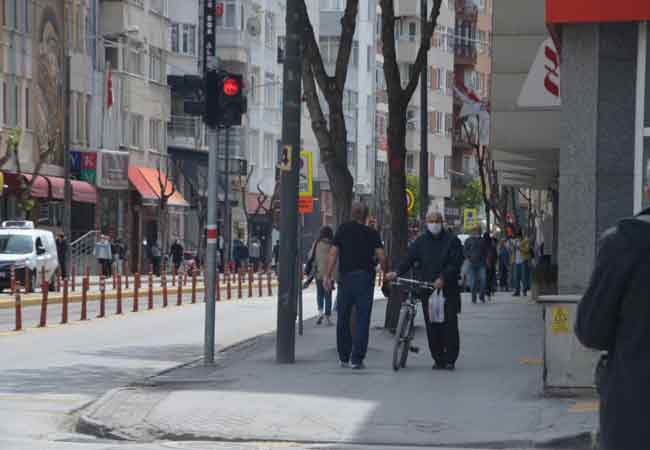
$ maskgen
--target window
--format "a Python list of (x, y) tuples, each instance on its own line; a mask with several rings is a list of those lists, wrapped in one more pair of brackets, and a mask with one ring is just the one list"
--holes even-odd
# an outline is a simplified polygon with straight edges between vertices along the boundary
[(453, 114), (449, 113), (445, 113), (445, 135), (446, 137), (450, 137), (453, 133)]
[(359, 45), (358, 41), (353, 41), (351, 52), (351, 63), (353, 67), (358, 68), (359, 64)]
[(265, 43), (268, 48), (273, 48), (276, 43), (275, 18), (275, 16), (271, 11), (267, 11), (265, 15)]
[(347, 145), (347, 161), (353, 175), (353, 177), (356, 173), (357, 161), (357, 157), (356, 144), (353, 142), (348, 142)]
[(235, 2), (231, 1), (225, 1), (224, 4), (224, 11), (222, 16), (215, 16), (215, 26), (218, 27), (235, 29), (237, 22), (237, 6)]
[(342, 105), (344, 112), (352, 113), (358, 110), (358, 93), (355, 91), (345, 89), (343, 94)]
[(278, 36), (277, 59), (277, 63), (279, 64), (283, 64), (285, 60), (286, 48), (286, 36)]
[(472, 174), (471, 157), (466, 155), (464, 156), (463, 157), (463, 171), (465, 175), (470, 175)]
[(444, 133), (443, 123), (444, 119), (443, 113), (437, 111), (433, 111), (429, 113), (429, 130), (433, 133), (437, 135), (443, 135)]
[(140, 49), (130, 46), (129, 46), (125, 53), (126, 62), (125, 66), (128, 73), (144, 76), (143, 55)]
[(0, 0), (0, 19), (2, 26), (6, 26), (7, 25), (6, 20), (5, 8), (6, 8), (5, 0)]
[(149, 146), (150, 148), (158, 151), (162, 151), (162, 121), (155, 119), (150, 119), (149, 126)]
[(130, 131), (129, 126), (129, 122), (128, 120), (129, 116), (127, 112), (122, 112), (121, 119), (121, 126), (122, 136), (121, 143), (124, 147), (129, 145), (129, 133)]
[(448, 70), (446, 76), (446, 95), (451, 96), (449, 95), (453, 95), (453, 89), (455, 84), (454, 79), (454, 72)]
[(446, 27), (442, 25), (437, 25), (436, 29), (432, 38), (432, 45), (431, 43), (432, 48), (443, 48), (444, 46), (445, 39)]
[(411, 21), (408, 25), (408, 37), (410, 41), (415, 41), (417, 36), (417, 27), (416, 23), (412, 22)]
[(90, 128), (92, 121), (92, 97), (89, 95), (86, 96), (85, 111), (85, 136), (86, 144), (90, 146), (91, 139), (91, 135)]
[(431, 80), (430, 87), (435, 91), (444, 90), (444, 70), (439, 68), (432, 68), (431, 73)]
[(130, 133), (129, 132), (130, 139), (129, 143), (131, 147), (142, 148), (142, 138), (143, 116), (135, 114), (131, 114), (129, 123)]
[(23, 3), (24, 7), (23, 16), (24, 21), (23, 28), (24, 26), (23, 30), (26, 34), (30, 33), (30, 28), (29, 23), (30, 17), (29, 10), (31, 1), (26, 1), (24, 2)]
[(415, 155), (412, 153), (407, 153), (406, 158), (406, 169), (407, 173), (412, 174), (416, 173), (415, 172)]
[(258, 166), (259, 162), (260, 149), (259, 146), (260, 144), (259, 139), (260, 135), (257, 130), (251, 130), (249, 137), (249, 151), (248, 160), (250, 165), (254, 166)]
[(275, 78), (273, 73), (265, 73), (265, 84), (264, 88), (265, 94), (265, 106), (270, 108), (276, 106)]
[(264, 162), (263, 167), (266, 169), (270, 169), (273, 167), (275, 160), (275, 155), (276, 151), (275, 144), (275, 140), (273, 135), (264, 133), (264, 143), (263, 160)]
[(371, 22), (377, 15), (377, 9), (374, 0), (368, 0), (367, 5), (368, 3), (368, 21)]
[(72, 94), (72, 99), (74, 106), (74, 120), (71, 121), (71, 125), (74, 127), (73, 130), (70, 130), (73, 137), (74, 142), (78, 143), (82, 141), (81, 133), (81, 129), (83, 125), (82, 122), (83, 108), (82, 104), (81, 95), (77, 93)]
[(150, 9), (155, 12), (161, 15), (166, 16), (167, 14), (167, 0), (150, 0)]
[(383, 90), (386, 88), (385, 83), (385, 76), (383, 70), (383, 65), (379, 63), (377, 63), (376, 70), (376, 86), (377, 90)]
[(441, 156), (436, 156), (435, 159), (434, 172), (434, 176), (437, 178), (445, 178), (446, 173), (445, 162), (445, 158)]
[[(319, 44), (321, 51), (322, 58), (325, 65), (335, 64), (339, 49), (339, 37), (320, 37)], [(358, 42), (357, 44), (357, 54), (358, 52)]]
[(252, 105), (258, 104), (259, 99), (258, 98), (258, 90), (257, 86), (259, 83), (259, 67), (254, 67), (251, 71), (250, 79), (249, 96), (249, 100)]
[(343, 11), (345, 5), (344, 0), (321, 0), (320, 3), (320, 7), (321, 11)]
[(455, 44), (455, 29), (450, 27), (447, 30), (445, 37), (446, 47), (447, 48), (445, 48), (447, 52), (452, 53), (454, 52)]
[(19, 126), (20, 117), (19, 98), (20, 100), (19, 92), (19, 88), (16, 83), (14, 86), (13, 99), (13, 122), (14, 126)]
[(372, 46), (367, 46), (367, 71), (370, 72), (372, 71), (372, 68), (374, 64), (375, 59)]
[(196, 25), (192, 24), (173, 24), (171, 27), (171, 47), (172, 51), (183, 55), (194, 56), (196, 55)]
[(149, 78), (153, 81), (160, 83), (162, 83), (163, 73), (162, 54), (161, 50), (150, 46), (149, 57)]
[(2, 84), (2, 121), (0, 121), (0, 123), (7, 124), (8, 124), (8, 100), (7, 96), (8, 94), (7, 89), (7, 85), (5, 81), (3, 81)]
[(24, 106), (25, 113), (24, 124), (25, 128), (30, 129), (31, 122), (30, 115), (30, 102), (31, 100), (30, 95), (30, 91), (29, 87), (25, 87), (24, 100), (25, 108)]
[(369, 95), (367, 96), (366, 113), (367, 118), (366, 116), (367, 121), (369, 124), (373, 124), (374, 122), (375, 104), (374, 99), (375, 101), (374, 96)]

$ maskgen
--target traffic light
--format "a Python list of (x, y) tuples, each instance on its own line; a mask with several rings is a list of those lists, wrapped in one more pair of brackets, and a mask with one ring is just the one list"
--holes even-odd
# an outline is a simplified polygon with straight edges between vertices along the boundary
[(237, 126), (241, 125), (241, 117), (246, 111), (246, 100), (243, 94), (243, 77), (238, 74), (233, 74), (226, 72), (208, 71), (206, 75), (206, 110), (205, 121), (207, 125), (214, 127), (224, 127)]

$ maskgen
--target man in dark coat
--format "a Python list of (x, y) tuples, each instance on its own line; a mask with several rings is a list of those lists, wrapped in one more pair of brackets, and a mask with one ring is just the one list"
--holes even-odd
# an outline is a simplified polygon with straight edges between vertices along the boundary
[(183, 247), (177, 238), (170, 249), (170, 253), (176, 272), (178, 272), (183, 261), (184, 251)]
[(441, 369), (454, 370), (456, 361), (459, 354), (460, 342), (458, 323), (458, 315), (461, 309), (461, 298), (458, 280), (461, 267), (463, 263), (463, 249), (460, 240), (452, 233), (444, 230), (442, 213), (437, 212), (427, 214), (427, 230), (417, 238), (409, 248), (407, 258), (399, 267), (397, 271), (387, 274), (386, 279), (390, 281), (407, 272), (417, 263), (419, 264), (418, 274), (422, 281), (435, 283), (437, 288), (442, 288), (445, 299), (445, 323), (432, 323), (429, 316), (429, 304), (428, 297), (422, 299), (422, 303), (428, 342), (431, 354), (435, 362), (433, 369)]
[(649, 448), (650, 434), (647, 407), (650, 402), (650, 300), (648, 296), (650, 283), (650, 208), (638, 216), (620, 221), (617, 227), (607, 231), (602, 237), (594, 271), (589, 286), (578, 307), (575, 329), (576, 335), (582, 344), (590, 348), (608, 352), (608, 362), (601, 379), (600, 433), (604, 450), (639, 450)]

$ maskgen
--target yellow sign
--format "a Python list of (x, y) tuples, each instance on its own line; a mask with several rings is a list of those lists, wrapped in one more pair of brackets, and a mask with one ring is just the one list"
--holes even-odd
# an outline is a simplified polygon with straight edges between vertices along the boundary
[(310, 151), (302, 149), (300, 153), (300, 164), (299, 187), (299, 195), (302, 197), (313, 197), (313, 153)]
[(568, 333), (570, 332), (569, 315), (569, 310), (565, 307), (551, 307), (551, 316), (552, 320), (551, 327), (553, 334)]
[(477, 225), (478, 221), (477, 214), (477, 209), (473, 208), (465, 208), (464, 211), (464, 226), (466, 229), (471, 228)]
[(281, 171), (290, 171), (292, 164), (292, 145), (284, 145), (280, 156), (280, 160), (278, 165)]
[(411, 190), (407, 188), (406, 190), (407, 210), (410, 213), (413, 209), (415, 205), (415, 198), (414, 194)]
[(4, 189), (4, 173), (2, 172), (0, 172), (0, 194), (2, 194)]

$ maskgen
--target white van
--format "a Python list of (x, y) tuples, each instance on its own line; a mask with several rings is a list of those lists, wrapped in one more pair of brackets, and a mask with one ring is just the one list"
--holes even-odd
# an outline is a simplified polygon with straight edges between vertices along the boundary
[(33, 291), (36, 284), (41, 282), (41, 277), (44, 269), (46, 278), (50, 283), (50, 288), (53, 289), (56, 278), (56, 273), (59, 266), (57, 250), (54, 235), (51, 231), (35, 229), (0, 228), (0, 290), (11, 286), (11, 267), (14, 266), (16, 278), (21, 285), (25, 282), (27, 276), (30, 281), (30, 291)]

